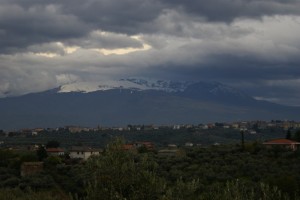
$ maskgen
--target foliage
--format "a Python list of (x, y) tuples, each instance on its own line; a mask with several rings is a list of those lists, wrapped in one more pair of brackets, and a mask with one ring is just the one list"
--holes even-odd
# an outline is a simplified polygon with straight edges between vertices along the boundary
[(292, 138), (292, 134), (290, 129), (288, 129), (286, 135), (286, 139), (291, 139)]
[(95, 199), (118, 200), (156, 199), (161, 200), (221, 200), (225, 199), (266, 200), (297, 200), (300, 193), (300, 153), (290, 151), (284, 148), (266, 149), (259, 141), (251, 142), (245, 142), (243, 152), (240, 145), (223, 145), (207, 147), (179, 148), (183, 152), (181, 156), (162, 156), (152, 152), (147, 152), (143, 150), (132, 152), (123, 150), (124, 140), (117, 139), (110, 143), (103, 154), (99, 156), (94, 156), (85, 162), (70, 159), (65, 161), (62, 157), (51, 156), (45, 159), (45, 167), (42, 173), (29, 176), (21, 177), (17, 167), (19, 162), (37, 159), (34, 155), (25, 153), (0, 150), (0, 154), (4, 161), (0, 160), (0, 199), (16, 199), (21, 200), (26, 199), (70, 199), (91, 200)]
[[(156, 130), (135, 130), (135, 129), (119, 131), (110, 129), (106, 130), (98, 130), (86, 132), (74, 133), (70, 134), (67, 129), (61, 129), (41, 132), (37, 136), (23, 137), (19, 134), (12, 137), (5, 137), (0, 135), (0, 140), (9, 146), (18, 145), (46, 144), (51, 141), (56, 141), (61, 144), (58, 146), (68, 147), (80, 144), (84, 146), (104, 147), (111, 141), (112, 137), (124, 137), (126, 141), (149, 141), (154, 143), (158, 147), (170, 144), (175, 144), (178, 146), (183, 146), (187, 142), (192, 142), (195, 144), (209, 145), (217, 142), (221, 144), (226, 144), (239, 143), (241, 140), (240, 131), (236, 129), (226, 129), (219, 127), (208, 129), (190, 128), (175, 130), (172, 128), (162, 128), (162, 127)], [(281, 128), (274, 128), (270, 129), (258, 129), (256, 134), (250, 134), (245, 132), (244, 136), (245, 142), (258, 140), (262, 141), (274, 138), (282, 138), (286, 136), (286, 131)]]
[(122, 148), (123, 143), (119, 140), (116, 140), (108, 146), (107, 150), (102, 156), (94, 157), (88, 161), (86, 170), (91, 173), (89, 178), (88, 176), (87, 192), (87, 196), (84, 198), (88, 200), (99, 199), (115, 200), (124, 199), (138, 200), (141, 199), (147, 200), (158, 199), (160, 195), (164, 190), (165, 186), (163, 179), (157, 176), (156, 171), (156, 164), (145, 155), (139, 158), (137, 158), (129, 152), (125, 152)]
[(62, 163), (62, 159), (58, 156), (52, 156), (54, 155), (47, 157), (44, 161), (44, 165), (47, 167), (52, 167)]
[(9, 150), (3, 149), (5, 150), (0, 150), (0, 165), (1, 167), (5, 167), (9, 166), (9, 165), (14, 159), (18, 157), (18, 156), (19, 155), (14, 152)]
[(60, 144), (59, 142), (55, 140), (50, 140), (52, 141), (48, 141), (46, 145), (46, 148), (57, 148), (61, 145)]
[(20, 180), (19, 188), (24, 189), (40, 190), (43, 189), (51, 189), (56, 187), (55, 182), (51, 176), (47, 174), (39, 173), (41, 174), (37, 174), (28, 176), (26, 176)]
[(35, 192), (28, 190), (30, 191), (24, 191), (17, 189), (0, 189), (0, 200), (66, 200), (70, 199), (66, 196), (56, 191), (50, 192), (52, 191), (47, 191)]
[(190, 148), (186, 149), (186, 156), (182, 157), (157, 157), (156, 160), (159, 166), (159, 170), (158, 171), (161, 177), (165, 177), (169, 184), (171, 186), (180, 176), (184, 182), (191, 182), (194, 180), (198, 180), (200, 184), (198, 189), (205, 193), (216, 185), (220, 185), (223, 189), (225, 182), (231, 182), (238, 179), (248, 183), (248, 188), (253, 188), (256, 192), (260, 183), (264, 183), (268, 185), (272, 188), (275, 187), (282, 192), (292, 197), (300, 192), (300, 170), (299, 172), (300, 162), (298, 152), (293, 152), (283, 148), (266, 149), (260, 144), (256, 142), (251, 143), (245, 143), (245, 149), (242, 153), (239, 146), (230, 145), (207, 148)]
[(186, 200), (184, 199), (194, 200), (199, 199), (200, 195), (200, 190), (201, 185), (199, 181), (200, 180), (193, 180), (189, 182), (185, 182), (181, 179), (183, 178), (179, 178), (174, 186), (169, 187), (169, 188), (166, 193), (166, 195), (161, 198), (164, 200)]
[(290, 198), (286, 195), (284, 195), (275, 187), (271, 187), (263, 183), (260, 184), (258, 188), (253, 187), (249, 187), (246, 183), (238, 180), (235, 181), (227, 182), (225, 186), (217, 186), (211, 189), (211, 191), (203, 194), (200, 199), (223, 200), (242, 200), (240, 199), (247, 200), (287, 200)]
[(46, 157), (47, 159), (48, 154), (47, 156), (47, 152), (44, 146), (40, 145), (38, 148), (37, 153), (36, 151), (39, 162), (40, 161), (41, 161), (45, 159)]
[(294, 134), (294, 138), (293, 139), (299, 142), (300, 142), (300, 130), (296, 131), (296, 133)]

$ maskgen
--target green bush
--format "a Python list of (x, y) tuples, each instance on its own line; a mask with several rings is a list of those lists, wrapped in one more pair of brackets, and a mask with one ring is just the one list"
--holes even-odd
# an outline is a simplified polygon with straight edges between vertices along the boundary
[(45, 191), (39, 192), (27, 191), (25, 192), (21, 190), (17, 189), (0, 189), (0, 200), (66, 200), (71, 199), (66, 196), (56, 191), (57, 192)]
[(94, 157), (88, 160), (84, 169), (89, 176), (86, 186), (86, 200), (99, 200), (97, 199), (116, 200), (122, 199), (139, 200), (141, 199), (146, 200), (158, 199), (165, 188), (164, 180), (157, 176), (156, 171), (156, 164), (145, 155), (136, 159), (135, 155), (124, 151), (122, 148), (123, 142), (118, 140), (110, 144), (104, 155)]

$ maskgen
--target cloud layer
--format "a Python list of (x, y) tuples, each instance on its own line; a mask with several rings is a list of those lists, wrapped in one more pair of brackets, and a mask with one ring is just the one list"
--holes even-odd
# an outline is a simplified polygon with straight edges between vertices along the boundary
[(209, 1), (145, 0), (85, 0), (45, 1), (35, 0), (1, 0), (0, 5), (0, 96), (15, 95), (46, 90), (68, 82), (81, 81), (93, 81), (101, 79), (121, 78), (131, 76), (149, 76), (153, 78), (180, 80), (185, 79), (201, 80), (205, 79), (223, 82), (242, 89), (258, 99), (268, 99), (275, 102), (291, 105), (299, 105), (300, 59), (300, 2), (296, 0), (285, 2), (277, 0), (213, 0)]

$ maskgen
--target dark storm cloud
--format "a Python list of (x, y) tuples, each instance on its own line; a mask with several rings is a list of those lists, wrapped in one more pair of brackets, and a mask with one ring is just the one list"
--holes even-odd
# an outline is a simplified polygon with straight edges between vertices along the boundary
[(263, 16), (274, 15), (294, 15), (292, 14), (300, 15), (300, 2), (296, 0), (285, 1), (277, 0), (217, 0), (203, 1), (187, 0), (183, 1), (179, 0), (165, 0), (168, 4), (183, 10), (194, 15), (203, 17), (207, 20), (212, 21), (226, 22), (230, 22), (237, 18), (258, 18)]
[(18, 51), (24, 49), (28, 46), (36, 44), (56, 41), (83, 36), (88, 28), (88, 26), (84, 24), (74, 16), (63, 14), (58, 6), (52, 5), (40, 6), (42, 5), (33, 5), (28, 8), (25, 8), (17, 4), (6, 4), (0, 3), (0, 27), (1, 31), (0, 44), (1, 47), (0, 52), (9, 53), (14, 53), (14, 51)]
[(27, 46), (36, 44), (49, 42), (77, 40), (79, 44), (83, 44), (88, 47), (100, 45), (103, 48), (110, 48), (139, 47), (142, 45), (133, 39), (125, 41), (125, 37), (121, 38), (114, 35), (110, 38), (106, 36), (99, 40), (88, 43), (86, 39), (96, 39), (94, 38), (88, 38), (94, 30), (100, 30), (119, 33), (131, 34), (135, 34), (143, 31), (138, 28), (142, 24), (153, 20), (158, 15), (161, 10), (154, 1), (144, 1), (142, 2), (130, 0), (118, 1), (94, 1), (90, 0), (84, 1), (75, 0), (69, 1), (27, 1), (8, 1), (0, 2), (0, 53), (12, 53), (26, 50)]
[[(300, 88), (297, 84), (300, 79), (300, 62), (299, 58), (300, 44), (299, 34), (300, 30), (300, 2), (296, 0), (285, 1), (275, 0), (213, 0), (207, 1), (193, 0), (60, 0), (0, 0), (0, 94), (8, 91), (12, 91), (19, 94), (29, 92), (42, 90), (75, 80), (96, 80), (101, 76), (122, 78), (133, 75), (142, 75), (170, 79), (208, 79), (227, 83), (234, 86), (246, 87), (250, 94), (262, 98), (282, 99), (277, 101), (294, 102), (300, 97), (296, 95), (283, 95), (288, 91), (294, 92)], [(111, 50), (113, 54), (106, 56), (99, 49)], [(137, 52), (126, 54), (127, 49), (139, 50)], [(78, 48), (69, 53), (67, 48), (74, 47)], [(121, 55), (116, 55), (120, 49), (126, 52)]]
[[(211, 80), (219, 80), (225, 82), (235, 82), (244, 81), (251, 82), (269, 80), (289, 80), (300, 79), (300, 66), (299, 68), (300, 58), (295, 58), (292, 60), (287, 62), (283, 61), (272, 62), (263, 60), (253, 55), (251, 56), (240, 58), (239, 55), (225, 55), (220, 55), (210, 56), (206, 57), (204, 63), (198, 62), (197, 61), (188, 63), (188, 61), (180, 63), (178, 62), (170, 62), (166, 64), (160, 64), (156, 66), (151, 67), (152, 70), (156, 75), (161, 74), (161, 77), (168, 73), (168, 76), (175, 77), (179, 79), (204, 80), (204, 79)], [(203, 59), (199, 57), (199, 60)]]
[(89, 34), (85, 39), (80, 40), (76, 39), (66, 40), (66, 44), (75, 46), (79, 46), (85, 48), (111, 49), (126, 48), (132, 47), (133, 48), (139, 48), (143, 47), (143, 44), (139, 40), (132, 38), (131, 38), (126, 35), (122, 34), (111, 33), (111, 32), (105, 33), (107, 32), (94, 31)]
[[(188, 1), (168, 0), (164, 1), (156, 0), (125, 0), (121, 1), (117, 0), (75, 0), (53, 1), (29, 0), (24, 1), (18, 0), (2, 0), (0, 4), (0, 52), (5, 53), (12, 53), (15, 51), (23, 50), (28, 46), (35, 44), (58, 41), (63, 41), (71, 38), (82, 39), (94, 30), (100, 30), (118, 33), (123, 33), (131, 35), (142, 33), (153, 33), (160, 32), (168, 26), (168, 22), (162, 23), (157, 23), (158, 16), (163, 16), (166, 11), (176, 10), (185, 14), (195, 16), (186, 20), (197, 20), (201, 19), (210, 21), (229, 22), (240, 17), (246, 17), (255, 18), (268, 15), (285, 14), (291, 15), (300, 13), (300, 5), (299, 1), (260, 0), (220, 0), (200, 1), (186, 0)], [(175, 23), (176, 28), (168, 29), (167, 34), (178, 34), (182, 28), (181, 24)]]
[(77, 0), (68, 0), (63, 3), (68, 6), (63, 6), (65, 12), (69, 14), (76, 15), (82, 20), (93, 25), (95, 29), (96, 28), (103, 30), (120, 33), (136, 34), (144, 31), (139, 28), (144, 24), (153, 21), (156, 17), (160, 15), (164, 7), (162, 5), (158, 0), (121, 0), (123, 1), (115, 0), (103, 0), (97, 1), (89, 0), (85, 1)]

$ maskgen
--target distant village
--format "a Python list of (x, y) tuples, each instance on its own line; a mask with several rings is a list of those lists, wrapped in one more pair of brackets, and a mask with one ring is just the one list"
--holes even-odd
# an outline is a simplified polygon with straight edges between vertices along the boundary
[[(190, 130), (195, 131), (208, 130), (215, 130), (230, 129), (252, 135), (259, 134), (261, 131), (271, 129), (280, 129), (284, 132), (300, 129), (300, 122), (292, 121), (273, 120), (271, 121), (244, 121), (228, 123), (218, 123), (220, 122), (194, 125), (186, 124), (164, 126), (164, 125), (159, 126), (153, 125), (128, 125), (125, 127), (102, 127), (92, 128), (76, 126), (69, 126), (54, 128), (43, 128), (23, 129), (15, 131), (6, 131), (0, 130), (0, 144), (0, 148), (9, 148), (17, 150), (37, 150), (40, 144), (38, 144), (27, 146), (7, 146), (1, 138), (33, 138), (40, 135), (38, 134), (65, 133), (73, 134), (78, 133), (96, 133), (111, 132), (111, 133), (115, 132), (138, 133), (136, 132), (144, 133), (161, 130), (162, 131), (171, 131)], [(85, 146), (72, 146), (67, 149), (61, 148), (48, 148), (47, 153), (51, 155), (56, 155), (63, 156), (67, 151), (71, 158), (80, 158), (85, 160), (92, 155), (98, 154), (103, 150)], [(154, 150), (155, 148), (154, 143), (147, 141), (135, 141), (124, 145), (124, 150), (136, 150), (142, 147), (148, 150)], [(168, 143), (165, 147), (168, 149), (161, 149), (161, 154), (177, 153), (177, 151), (173, 151), (173, 149), (177, 148), (177, 144)], [(195, 144), (191, 142), (187, 142), (183, 145), (186, 147), (201, 146), (201, 144)], [(217, 142), (213, 145), (220, 145)]]
[(300, 129), (300, 122), (292, 121), (273, 120), (271, 121), (243, 121), (227, 123), (220, 123), (218, 122), (214, 123), (200, 124), (196, 125), (186, 124), (164, 125), (128, 125), (125, 127), (103, 127), (99, 126), (95, 128), (84, 127), (78, 126), (69, 126), (53, 128), (34, 128), (30, 129), (28, 128), (12, 131), (4, 131), (0, 129), (0, 136), (10, 137), (13, 136), (29, 136), (27, 135), (35, 136), (43, 132), (43, 133), (47, 132), (49, 133), (54, 132), (63, 131), (71, 133), (92, 132), (111, 131), (140, 131), (163, 130), (169, 129), (176, 130), (185, 129), (204, 130), (217, 128), (228, 129), (235, 129), (246, 132), (252, 134), (257, 134), (261, 130), (269, 129), (274, 128), (280, 128), (284, 130), (296, 129)]
[[(150, 125), (128, 125), (125, 127), (101, 127), (93, 128), (74, 126), (69, 126), (54, 128), (43, 128), (23, 129), (15, 131), (4, 131), (0, 130), (0, 149), (11, 150), (19, 152), (37, 152), (43, 149), (48, 156), (57, 156), (66, 159), (78, 159), (84, 161), (94, 155), (100, 155), (105, 149), (83, 145), (74, 145), (66, 147), (62, 146), (61, 147), (57, 141), (57, 145), (40, 144), (35, 144), (24, 146), (19, 145), (11, 146), (7, 146), (3, 140), (6, 138), (32, 138), (37, 137), (41, 134), (46, 134), (51, 135), (51, 133), (77, 134), (79, 133), (85, 135), (85, 133), (102, 133), (113, 132), (142, 133), (153, 132), (159, 130), (173, 131), (188, 130), (195, 131), (208, 130), (216, 130), (231, 129), (238, 133), (245, 134), (256, 135), (260, 134), (261, 131), (271, 129), (279, 129), (285, 132), (300, 129), (300, 122), (290, 121), (273, 120), (271, 121), (246, 121), (227, 123), (213, 123), (194, 125), (185, 124), (185, 125), (160, 126)], [(178, 144), (169, 143), (162, 147), (157, 148), (153, 142), (147, 141), (136, 141), (132, 142), (123, 143), (122, 150), (134, 152), (154, 152), (161, 156), (177, 156), (184, 154), (184, 150), (176, 145)], [(263, 143), (266, 147), (282, 146), (293, 151), (297, 150), (300, 146), (299, 142), (291, 140), (288, 138), (277, 138)], [(42, 167), (36, 165), (43, 165), (39, 162), (29, 163), (31, 162), (22, 164), (22, 176), (35, 173), (35, 169), (41, 169)], [(186, 148), (201, 146), (201, 144), (194, 143), (192, 142), (187, 142), (181, 147)], [(216, 146), (221, 144), (214, 143), (215, 147)]]

